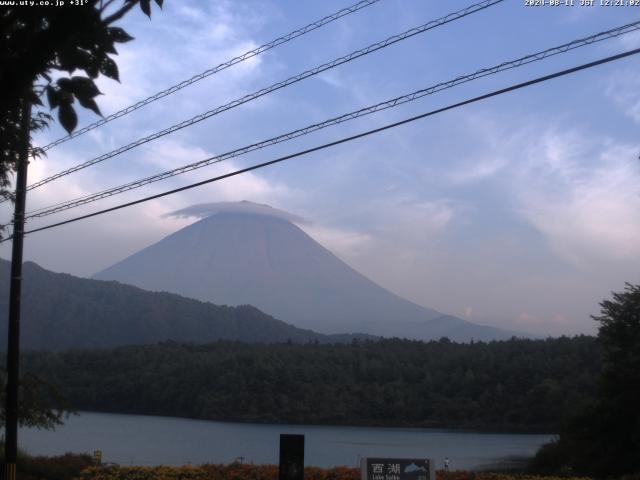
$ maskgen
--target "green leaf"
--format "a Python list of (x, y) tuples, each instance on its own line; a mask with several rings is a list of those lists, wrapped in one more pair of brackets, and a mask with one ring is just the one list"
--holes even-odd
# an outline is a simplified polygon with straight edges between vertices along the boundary
[(97, 78), (99, 74), (100, 70), (95, 62), (91, 64), (87, 65), (84, 69), (88, 75), (92, 78)]
[(150, 0), (140, 0), (140, 6), (143, 12), (149, 17), (151, 16), (151, 11)]
[(69, 78), (61, 78), (57, 80), (57, 83), (60, 89), (69, 92), (73, 91), (72, 90), (72, 86), (71, 79)]
[(100, 71), (102, 74), (119, 82), (119, 74), (117, 65), (115, 61), (108, 57), (106, 57), (102, 62), (100, 67)]
[(130, 36), (125, 30), (119, 27), (107, 27), (107, 33), (108, 37), (111, 41), (119, 43), (125, 43), (130, 41), (134, 39), (134, 37)]
[(59, 108), (58, 117), (60, 123), (67, 132), (67, 133), (71, 134), (77, 125), (77, 116), (75, 111), (70, 103), (62, 103)]
[(85, 108), (89, 109), (96, 113), (97, 115), (102, 116), (102, 115), (97, 104), (93, 98), (82, 98), (78, 97), (78, 100), (81, 105)]
[(74, 103), (74, 97), (72, 93), (68, 91), (61, 89), (57, 91), (59, 100), (58, 102), (59, 104), (70, 103), (68, 104)]
[(71, 46), (61, 50), (58, 54), (58, 58), (61, 69), (69, 72), (70, 73), (77, 69), (82, 69), (86, 70), (89, 66), (97, 61), (96, 58), (91, 51), (75, 46)]
[(46, 87), (46, 92), (48, 101), (50, 108), (51, 109), (52, 109), (56, 108), (59, 104), (59, 93), (55, 88), (50, 85)]
[(78, 76), (71, 77), (71, 91), (75, 94), (78, 99), (83, 98), (92, 98), (100, 94), (101, 94), (94, 82), (90, 78)]
[(109, 44), (104, 47), (104, 51), (111, 54), (118, 55), (118, 52), (113, 44)]
[(156, 4), (161, 8), (163, 7), (163, 0), (155, 0)]

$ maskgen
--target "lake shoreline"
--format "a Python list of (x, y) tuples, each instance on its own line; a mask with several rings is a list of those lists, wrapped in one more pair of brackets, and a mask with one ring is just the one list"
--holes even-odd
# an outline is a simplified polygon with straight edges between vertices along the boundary
[(540, 446), (552, 440), (552, 435), (461, 432), (442, 429), (423, 429), (419, 428), (236, 423), (131, 414), (81, 412), (66, 419), (65, 424), (51, 431), (23, 428), (19, 434), (19, 446), (30, 455), (60, 455), (66, 452), (86, 452), (101, 451), (105, 462), (141, 466), (219, 463), (227, 464), (241, 457), (256, 464), (278, 464), (280, 434), (300, 434), (305, 436), (305, 464), (325, 468), (340, 466), (357, 466), (361, 457), (408, 458), (433, 458), (437, 465), (442, 465), (445, 457), (450, 458), (452, 469), (480, 469), (492, 465), (503, 464), (516, 457), (532, 457)]
[(542, 427), (538, 428), (512, 425), (495, 426), (448, 426), (436, 423), (422, 424), (383, 422), (339, 423), (284, 422), (255, 419), (226, 419), (195, 417), (187, 417), (157, 413), (142, 413), (133, 411), (129, 412), (91, 409), (80, 409), (73, 413), (90, 413), (124, 415), (167, 418), (241, 425), (288, 426), (338, 427), (371, 428), (402, 429), (409, 429), (464, 433), (546, 435), (553, 436), (559, 434), (550, 428)]

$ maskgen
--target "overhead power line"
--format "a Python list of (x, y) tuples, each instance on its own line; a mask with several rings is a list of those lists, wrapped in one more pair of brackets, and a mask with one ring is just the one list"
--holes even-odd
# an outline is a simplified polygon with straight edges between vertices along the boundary
[[(498, 90), (460, 102), (380, 127), (288, 155), (222, 175), (181, 187), (98, 211), (41, 227), (26, 231), (25, 235), (57, 227), (118, 210), (191, 189), (276, 164), (291, 159), (299, 157), (371, 135), (425, 118), (454, 109), (536, 84), (598, 66), (640, 53), (640, 48), (632, 50), (543, 76)], [(0, 242), (8, 241), (12, 236)]]
[(43, 217), (93, 202), (191, 171), (236, 157), (270, 146), (300, 137), (319, 130), (377, 112), (398, 106), (458, 85), (544, 59), (578, 48), (635, 31), (640, 29), (640, 21), (638, 21), (602, 32), (522, 57), (487, 68), (480, 69), (471, 74), (466, 75), (400, 96), (354, 111), (255, 143), (221, 154), (209, 157), (199, 161), (102, 191), (52, 205), (27, 213), (26, 219)]
[(504, 1), (505, 0), (485, 0), (435, 20), (390, 37), (344, 56), (283, 80), (272, 85), (199, 115), (137, 140), (129, 144), (60, 172), (28, 186), (28, 190), (32, 190), (57, 179), (101, 162), (127, 151), (202, 121), (218, 114), (259, 98), (272, 92), (288, 86), (371, 53), (430, 30), (473, 14)]
[(358, 11), (379, 2), (381, 0), (362, 0), (352, 5), (282, 36), (233, 58), (155, 94), (84, 127), (41, 148), (46, 151), (103, 125), (111, 121), (124, 116), (134, 111), (180, 90), (199, 81), (222, 71), (232, 66), (255, 57), (267, 51), (324, 26), (347, 15)]

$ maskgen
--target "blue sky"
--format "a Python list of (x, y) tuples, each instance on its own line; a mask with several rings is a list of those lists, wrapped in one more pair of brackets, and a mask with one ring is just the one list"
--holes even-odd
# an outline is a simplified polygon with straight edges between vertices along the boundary
[[(479, 103), (241, 177), (28, 237), (24, 256), (52, 270), (88, 276), (195, 220), (162, 217), (165, 213), (197, 203), (245, 200), (266, 203), (310, 220), (302, 228), (345, 261), (386, 288), (421, 304), (474, 321), (546, 335), (592, 333), (599, 302), (628, 282), (640, 283), (640, 89), (640, 57), (634, 57)], [(494, 7), (405, 41), (215, 117), (29, 193), (29, 209), (69, 199), (210, 156), (408, 92), (639, 19), (640, 7), (526, 7), (522, 0), (508, 0)], [(98, 103), (106, 115), (241, 53), (350, 4), (346, 1), (212, 1), (166, 0), (163, 12), (155, 10), (151, 21), (136, 11), (121, 24), (136, 40), (118, 48), (122, 84), (103, 79)], [(471, 4), (463, 1), (383, 0), (372, 6), (185, 89), (176, 94), (50, 151), (48, 158), (31, 164), (31, 182), (364, 46)], [(185, 184), (352, 134), (548, 73), (640, 46), (638, 32), (492, 76), (383, 112), (63, 214), (31, 223), (34, 227)], [(36, 138), (42, 145), (64, 134), (57, 125)], [(96, 120), (90, 112), (82, 114), (80, 126)], [(10, 252), (5, 244), (0, 253), (6, 259)]]

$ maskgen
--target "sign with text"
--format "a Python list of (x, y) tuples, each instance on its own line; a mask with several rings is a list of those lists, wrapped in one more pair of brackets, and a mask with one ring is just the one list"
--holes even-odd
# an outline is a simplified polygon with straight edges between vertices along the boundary
[(361, 461), (361, 480), (434, 480), (435, 476), (434, 462), (430, 459), (404, 459), (382, 458), (363, 458)]

